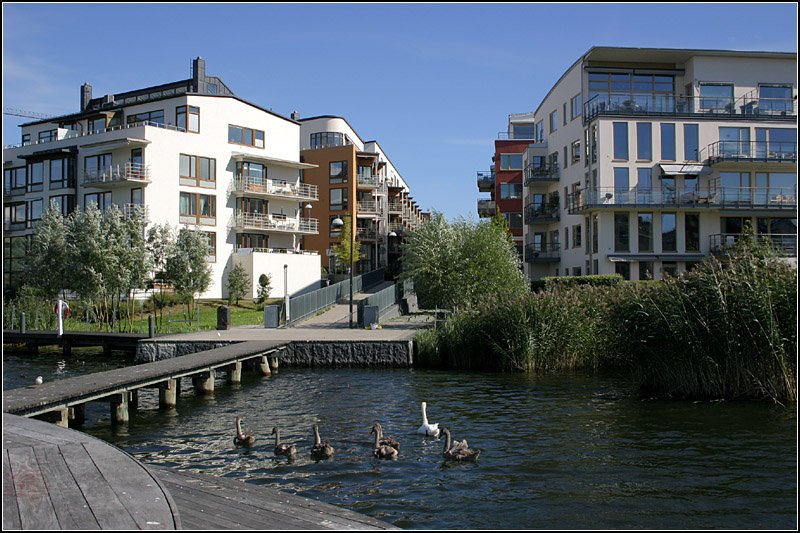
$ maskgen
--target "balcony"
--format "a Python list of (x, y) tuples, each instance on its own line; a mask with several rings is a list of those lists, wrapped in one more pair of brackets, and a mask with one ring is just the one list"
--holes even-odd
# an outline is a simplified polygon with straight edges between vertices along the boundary
[(493, 200), (479, 199), (477, 203), (477, 209), (479, 217), (491, 217), (495, 216), (496, 212), (496, 202)]
[[(797, 234), (756, 234), (755, 237), (759, 243), (768, 243), (780, 257), (797, 257)], [(726, 253), (726, 249), (732, 246), (742, 238), (743, 234), (723, 233), (720, 234), (710, 235), (710, 252), (716, 254), (722, 254)]]
[(558, 203), (556, 202), (552, 204), (530, 204), (526, 205), (524, 213), (525, 217), (525, 223), (529, 225), (538, 223), (545, 224), (560, 221), (560, 211)]
[(533, 243), (525, 245), (525, 262), (530, 263), (543, 263), (558, 262), (560, 259), (560, 248), (559, 243)]
[(388, 209), (390, 214), (404, 215), (405, 209), (403, 203), (395, 201), (390, 201), (388, 204)]
[(357, 187), (361, 189), (374, 189), (380, 186), (380, 176), (365, 175), (359, 174), (357, 177)]
[(673, 94), (613, 92), (596, 95), (584, 104), (584, 123), (603, 115), (615, 116), (624, 115), (651, 116), (704, 116), (742, 118), (746, 119), (761, 118), (772, 120), (783, 119), (794, 121), (797, 115), (797, 102), (790, 98), (757, 98), (757, 90), (737, 99), (728, 98), (692, 96), (694, 97), (677, 96)]
[(297, 185), (281, 180), (261, 179), (238, 175), (234, 180), (233, 187), (233, 191), (237, 196), (248, 195), (286, 199), (301, 201), (318, 201), (319, 195), (317, 186), (303, 183)]
[(139, 185), (145, 185), (150, 183), (150, 173), (149, 166), (129, 162), (121, 164), (113, 165), (101, 170), (84, 170), (81, 175), (82, 179), (82, 185), (86, 187), (105, 188), (112, 188), (134, 184)]
[(479, 192), (490, 192), (494, 191), (495, 187), (495, 175), (494, 171), (477, 171), (477, 184)]
[(585, 189), (569, 195), (567, 208), (570, 214), (574, 214), (589, 210), (599, 209), (640, 208), (695, 208), (729, 210), (791, 211), (797, 208), (796, 185), (792, 187), (726, 187), (714, 186), (702, 189), (681, 189), (677, 188), (649, 189), (639, 189), (635, 187), (623, 190), (613, 188)]
[(706, 150), (709, 165), (718, 165), (733, 163), (737, 165), (741, 163), (765, 163), (796, 164), (796, 155), (797, 142), (777, 142), (755, 141), (750, 142), (730, 141), (719, 141), (708, 146)]
[(538, 184), (547, 184), (559, 182), (560, 177), (560, 172), (558, 167), (549, 166), (539, 166), (535, 167), (530, 165), (524, 169), (524, 184), (526, 187)]
[(357, 202), (357, 217), (377, 217), (379, 213), (379, 209), (378, 202), (374, 200), (365, 200)]
[(378, 232), (373, 228), (365, 228), (358, 227), (356, 230), (356, 236), (359, 241), (373, 241), (378, 240)]
[(238, 231), (257, 231), (287, 233), (318, 234), (318, 220), (310, 218), (289, 218), (283, 215), (274, 214), (252, 213), (238, 213), (234, 215), (233, 224), (234, 228)]

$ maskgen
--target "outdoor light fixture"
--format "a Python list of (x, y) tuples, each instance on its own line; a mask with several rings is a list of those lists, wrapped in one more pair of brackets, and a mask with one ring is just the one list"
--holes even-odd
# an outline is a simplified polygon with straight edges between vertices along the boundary
[(610, 200), (613, 196), (613, 194), (611, 193), (606, 193), (605, 196), (606, 200)]
[[(353, 328), (353, 250), (354, 246), (353, 229), (351, 226), (351, 232), (349, 237), (350, 241), (350, 263), (349, 278), (350, 282), (349, 291), (350, 291), (349, 298), (349, 327)], [(331, 223), (332, 229), (341, 229), (344, 225), (343, 220), (337, 216)], [(352, 222), (352, 215), (351, 220)]]

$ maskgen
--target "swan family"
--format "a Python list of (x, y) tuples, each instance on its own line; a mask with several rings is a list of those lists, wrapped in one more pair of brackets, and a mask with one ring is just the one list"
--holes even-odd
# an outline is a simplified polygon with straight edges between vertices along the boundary
[[(421, 402), (422, 424), (416, 432), (429, 437), (437, 438), (441, 435), (445, 436), (443, 455), (445, 461), (468, 462), (476, 462), (482, 451), (470, 449), (466, 439), (460, 441), (452, 440), (450, 429), (446, 428), (439, 428), (439, 423), (429, 423), (427, 416), (427, 402)], [(374, 457), (381, 459), (395, 459), (399, 458), (400, 443), (396, 438), (384, 435), (382, 425), (375, 421), (369, 434), (374, 435), (373, 452)], [(321, 439), (318, 425), (314, 424), (312, 428), (314, 443), (311, 448), (310, 457), (316, 461), (330, 459), (334, 454), (334, 447), (328, 442)], [(297, 451), (296, 445), (292, 443), (281, 443), (279, 428), (273, 426), (271, 434), (275, 436), (274, 455), (287, 457), (291, 462), (296, 457)], [(236, 433), (233, 443), (237, 446), (252, 446), (256, 439), (252, 432), (242, 430), (242, 417), (237, 415), (235, 419)]]

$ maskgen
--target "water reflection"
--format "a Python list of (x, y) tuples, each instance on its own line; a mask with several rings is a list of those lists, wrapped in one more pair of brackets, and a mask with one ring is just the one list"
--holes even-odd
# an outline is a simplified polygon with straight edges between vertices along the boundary
[[(244, 372), (241, 385), (229, 386), (220, 378), (213, 397), (197, 397), (185, 379), (177, 409), (159, 411), (157, 390), (144, 390), (129, 426), (111, 427), (107, 407), (88, 408), (86, 431), (117, 445), (145, 462), (234, 478), (295, 493), (362, 512), (404, 528), (456, 529), (794, 529), (796, 525), (796, 412), (762, 403), (700, 403), (654, 400), (644, 401), (621, 376), (542, 376), (456, 373), (414, 370), (315, 370), (285, 368), (268, 378)], [(418, 436), (421, 400), (428, 402), (428, 420), (450, 428), (455, 439), (465, 439), (482, 453), (478, 464), (445, 464), (442, 455), (444, 440)], [(375, 460), (369, 431), (376, 420), (402, 443), (398, 461)], [(337, 450), (331, 461), (315, 461), (310, 457), (314, 423)], [(293, 464), (274, 456), (272, 426), (281, 428), (281, 441), (298, 443), (298, 454)], [(258, 439), (252, 448), (236, 448), (233, 444), (237, 414)]]

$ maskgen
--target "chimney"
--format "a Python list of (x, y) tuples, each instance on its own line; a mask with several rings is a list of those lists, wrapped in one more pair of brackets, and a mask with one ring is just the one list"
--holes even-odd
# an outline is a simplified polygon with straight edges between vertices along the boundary
[(297, 111), (293, 111), (290, 116), (291, 119), (297, 121), (300, 119), (300, 116), (298, 112)]
[(86, 110), (92, 97), (92, 87), (89, 83), (85, 83), (81, 86), (81, 90), (80, 111), (82, 112)]
[(205, 81), (206, 74), (205, 73), (205, 61), (202, 57), (198, 56), (193, 62), (193, 81), (192, 79), (193, 90), (196, 92), (206, 92), (204, 87), (201, 88), (201, 82)]

